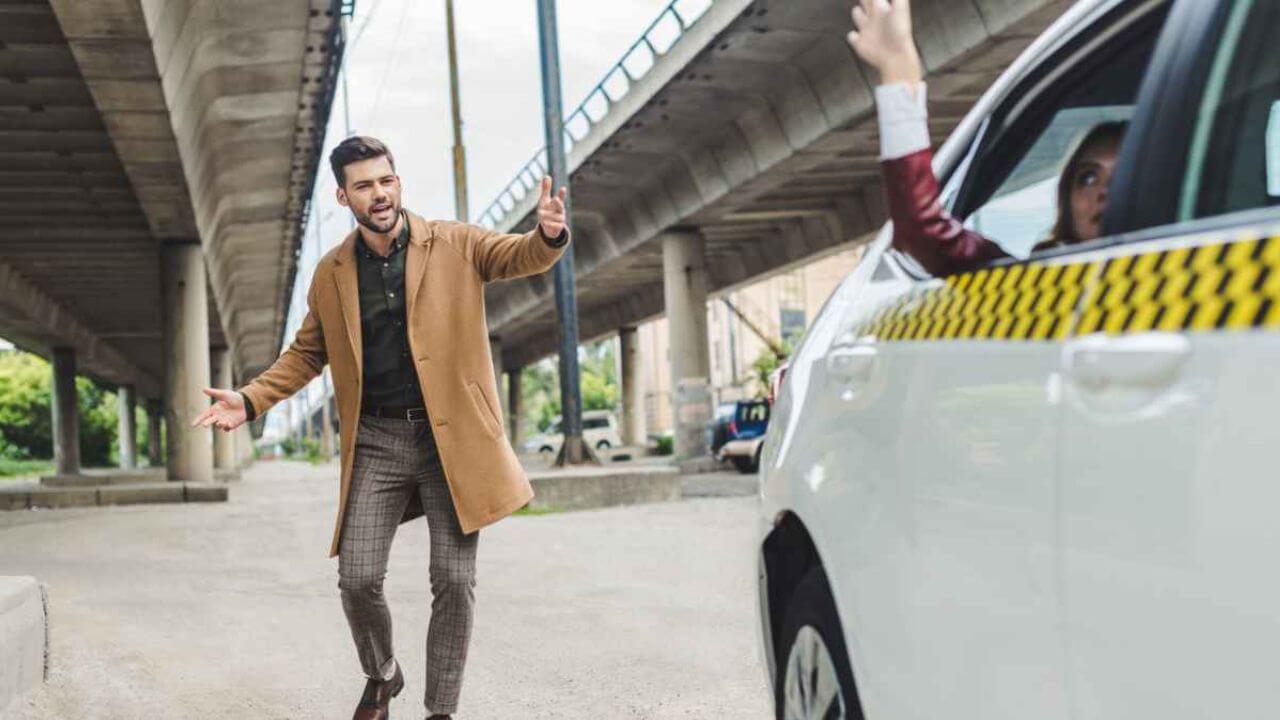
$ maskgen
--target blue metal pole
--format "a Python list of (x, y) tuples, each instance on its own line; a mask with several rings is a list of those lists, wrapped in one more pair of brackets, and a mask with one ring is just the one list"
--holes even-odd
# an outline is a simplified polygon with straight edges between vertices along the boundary
[[(560, 321), (559, 369), (562, 423), (564, 441), (557, 464), (579, 464), (591, 460), (582, 439), (582, 413), (578, 354), (578, 330), (573, 251), (571, 247), (555, 266), (553, 273), (556, 304)], [(569, 184), (566, 156), (555, 0), (537, 0), (547, 156), (554, 191)], [(571, 200), (572, 188), (566, 200), (566, 215), (572, 224)]]

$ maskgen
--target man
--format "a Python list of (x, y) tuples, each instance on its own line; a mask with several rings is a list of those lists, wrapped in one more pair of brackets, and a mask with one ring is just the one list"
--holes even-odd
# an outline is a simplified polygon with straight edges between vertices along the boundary
[(390, 546), (398, 525), (425, 513), (429, 527), (432, 610), (428, 632), (425, 704), (431, 720), (449, 719), (456, 710), (472, 624), (478, 530), (527, 504), (533, 491), (504, 434), (483, 306), (484, 283), (546, 272), (569, 244), (563, 189), (552, 196), (550, 178), (543, 178), (535, 230), (522, 235), (502, 234), (459, 222), (429, 221), (401, 208), (401, 185), (390, 149), (374, 138), (356, 136), (339, 143), (330, 156), (339, 203), (351, 210), (359, 226), (318, 262), (307, 296), (307, 313), (291, 345), (270, 368), (238, 390), (205, 389), (214, 402), (192, 424), (232, 431), (302, 388), (330, 364), (340, 417), (342, 471), (339, 509), (329, 556), (338, 555), (341, 598), (367, 683), (352, 720), (387, 719), (390, 699), (404, 688), (403, 674), (392, 652), (391, 619), (382, 591)]

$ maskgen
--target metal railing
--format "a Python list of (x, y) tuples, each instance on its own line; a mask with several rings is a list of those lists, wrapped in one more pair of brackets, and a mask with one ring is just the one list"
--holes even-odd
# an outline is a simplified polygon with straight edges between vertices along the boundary
[[(628, 94), (636, 82), (645, 76), (657, 63), (658, 59), (671, 50), (687, 31), (714, 4), (715, 0), (673, 0), (650, 25), (641, 36), (588, 94), (585, 100), (565, 118), (565, 134), (566, 152), (571, 152), (575, 144), (585, 139), (616, 103)], [(516, 175), (478, 217), (477, 222), (491, 228), (497, 227), (532, 192), (536, 191), (543, 176), (549, 173), (545, 146), (518, 171)]]

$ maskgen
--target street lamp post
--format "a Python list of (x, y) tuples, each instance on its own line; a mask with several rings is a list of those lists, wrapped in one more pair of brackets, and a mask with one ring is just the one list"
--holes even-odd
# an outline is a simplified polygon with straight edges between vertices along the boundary
[(454, 165), (455, 211), (457, 219), (462, 222), (468, 222), (469, 216), (467, 189), (466, 162), (465, 146), (463, 141), (457, 54), (453, 0), (445, 0), (448, 53), (450, 77), (452, 120), (454, 139), (453, 153)]
[[(553, 272), (556, 304), (560, 321), (559, 370), (561, 397), (562, 428), (564, 439), (556, 465), (579, 464), (595, 461), (582, 438), (582, 414), (578, 354), (578, 325), (575, 293), (574, 254), (571, 247), (555, 265)], [(553, 182), (553, 189), (570, 185), (566, 159), (555, 0), (537, 0), (546, 141), (548, 166)], [(566, 215), (572, 225), (572, 188), (565, 200)]]

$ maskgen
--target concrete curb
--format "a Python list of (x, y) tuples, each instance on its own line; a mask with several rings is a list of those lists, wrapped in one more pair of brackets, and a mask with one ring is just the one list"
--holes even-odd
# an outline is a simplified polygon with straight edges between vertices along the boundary
[(682, 495), (681, 477), (675, 468), (667, 466), (629, 467), (614, 467), (604, 466), (567, 469), (528, 473), (536, 497), (528, 504), (531, 509), (575, 510), (647, 503), (679, 501)]
[(228, 486), (222, 483), (155, 482), (126, 485), (116, 484), (93, 487), (38, 487), (0, 490), (0, 511), (45, 508), (62, 508), (152, 503), (219, 502), (228, 500)]
[(0, 716), (4, 715), (24, 696), (40, 687), (48, 678), (50, 661), (47, 588), (31, 576), (0, 576)]

